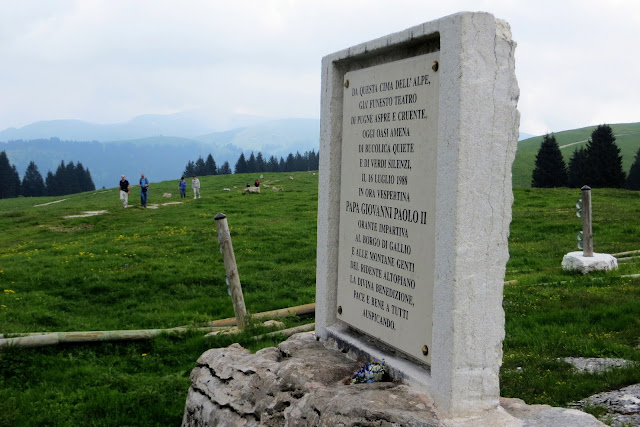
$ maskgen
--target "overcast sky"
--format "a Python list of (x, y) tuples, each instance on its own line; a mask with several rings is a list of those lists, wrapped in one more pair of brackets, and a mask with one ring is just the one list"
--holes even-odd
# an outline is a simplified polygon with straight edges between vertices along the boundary
[(100, 123), (123, 122), (141, 114), (165, 114), (194, 109), (241, 113), (278, 118), (292, 117), (319, 118), (321, 58), (327, 54), (460, 11), (487, 11), (510, 23), (516, 43), (516, 69), (520, 90), (521, 131), (533, 135), (605, 123), (640, 122), (640, 0), (540, 0), (536, 2), (508, 0), (465, 1), (351, 0), (226, 0), (0, 0), (0, 129), (23, 126), (39, 120), (76, 119)]

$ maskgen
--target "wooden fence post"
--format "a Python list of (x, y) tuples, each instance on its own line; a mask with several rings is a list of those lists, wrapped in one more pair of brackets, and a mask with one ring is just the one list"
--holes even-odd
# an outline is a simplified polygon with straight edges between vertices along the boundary
[(233, 249), (226, 217), (223, 213), (219, 213), (215, 217), (218, 239), (221, 252), (223, 256), (226, 274), (226, 278), (233, 304), (237, 324), (239, 328), (244, 328), (246, 324), (246, 310), (240, 281)]
[(593, 257), (593, 246), (592, 223), (591, 194), (591, 188), (586, 185), (581, 188), (582, 194), (582, 217), (583, 239), (583, 257)]

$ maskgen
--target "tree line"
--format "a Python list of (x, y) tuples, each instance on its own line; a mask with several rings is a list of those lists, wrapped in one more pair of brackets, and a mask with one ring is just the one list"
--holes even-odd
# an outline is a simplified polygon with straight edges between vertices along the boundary
[(89, 169), (85, 169), (81, 162), (65, 164), (63, 160), (54, 174), (49, 170), (44, 180), (36, 164), (31, 160), (21, 181), (15, 165), (11, 165), (5, 151), (1, 151), (0, 156), (0, 198), (9, 198), (21, 196), (27, 197), (56, 196), (96, 190)]
[(544, 188), (563, 187), (579, 188), (585, 185), (596, 188), (627, 188), (633, 190), (640, 190), (640, 148), (637, 153), (628, 175), (622, 169), (622, 156), (611, 127), (607, 125), (600, 125), (592, 133), (585, 147), (576, 148), (571, 156), (567, 165), (564, 160), (554, 134), (545, 135), (536, 157), (535, 166), (532, 177), (532, 187)]
[[(297, 151), (296, 154), (289, 153), (286, 159), (282, 157), (278, 158), (271, 156), (267, 160), (260, 151), (256, 156), (252, 150), (248, 160), (242, 152), (234, 166), (233, 173), (285, 172), (316, 170), (319, 168), (319, 155), (314, 150), (301, 154)], [(210, 153), (205, 160), (201, 156), (195, 162), (189, 161), (184, 169), (183, 176), (198, 176), (232, 174), (232, 172), (229, 162), (225, 162), (221, 167), (217, 167), (217, 164)]]

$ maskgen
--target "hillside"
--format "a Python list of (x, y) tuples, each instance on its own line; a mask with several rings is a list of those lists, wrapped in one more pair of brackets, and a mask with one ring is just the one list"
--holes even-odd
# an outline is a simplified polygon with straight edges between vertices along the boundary
[[(543, 138), (543, 136), (538, 136), (524, 140), (519, 141), (515, 159), (512, 170), (514, 187), (530, 187), (532, 173), (535, 166), (535, 159)], [(616, 142), (621, 151), (623, 158), (623, 168), (626, 173), (632, 164), (640, 144), (640, 122), (638, 123), (616, 124), (610, 124), (616, 138)], [(593, 131), (597, 126), (588, 127), (554, 133), (563, 154), (564, 160), (568, 163), (570, 157), (574, 150), (580, 147), (584, 147)]]

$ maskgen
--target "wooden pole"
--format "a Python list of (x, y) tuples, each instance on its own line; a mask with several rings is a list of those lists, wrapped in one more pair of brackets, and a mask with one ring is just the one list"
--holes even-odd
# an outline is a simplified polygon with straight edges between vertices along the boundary
[(593, 257), (593, 246), (592, 223), (591, 194), (591, 188), (586, 185), (581, 188), (582, 194), (582, 217), (583, 239), (583, 257)]
[(160, 329), (138, 330), (98, 331), (60, 332), (45, 333), (23, 334), (7, 334), (8, 337), (0, 339), (0, 348), (9, 346), (28, 347), (38, 347), (50, 345), (56, 345), (60, 343), (79, 343), (94, 342), (127, 341), (146, 340), (154, 338), (163, 334), (182, 334), (193, 331), (200, 332), (209, 332), (222, 329), (217, 327), (191, 328), (177, 327), (179, 328)]
[(226, 273), (226, 278), (232, 301), (238, 327), (243, 329), (246, 325), (246, 310), (240, 281), (228, 226), (225, 214), (219, 213), (215, 217), (218, 239), (221, 252), (223, 256)]

